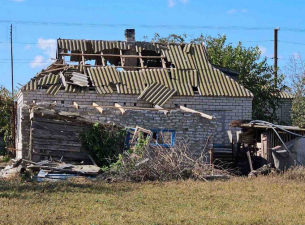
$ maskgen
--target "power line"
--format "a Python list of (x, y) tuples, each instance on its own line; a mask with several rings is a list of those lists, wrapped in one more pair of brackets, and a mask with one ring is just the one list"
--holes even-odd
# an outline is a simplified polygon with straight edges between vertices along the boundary
[(301, 45), (305, 45), (305, 43), (292, 42), (286, 41), (280, 41), (278, 42), (292, 44)]
[[(31, 21), (9, 20), (0, 20), (0, 23), (11, 23), (25, 25), (33, 25), (40, 26), (38, 25), (59, 26), (66, 26), (89, 27), (105, 27), (109, 28), (126, 27), (134, 27), (152, 29), (150, 28), (172, 29), (215, 29), (238, 30), (273, 30), (273, 27), (265, 27), (243, 26), (207, 26), (201, 25), (203, 26), (187, 25), (159, 25), (137, 24), (117, 24), (99, 23), (101, 24), (95, 23), (86, 23), (64, 22), (51, 22)], [(282, 27), (281, 26), (281, 30), (289, 31), (294, 32), (305, 32), (305, 29), (300, 28)]]

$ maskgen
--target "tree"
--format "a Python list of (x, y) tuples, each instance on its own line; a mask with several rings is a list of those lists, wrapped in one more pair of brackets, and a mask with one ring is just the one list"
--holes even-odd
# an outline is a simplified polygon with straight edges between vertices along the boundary
[[(210, 63), (233, 70), (239, 73), (238, 82), (249, 90), (254, 94), (253, 105), (253, 113), (252, 115), (253, 119), (257, 119), (266, 120), (270, 122), (278, 121), (278, 118), (276, 114), (276, 110), (280, 103), (279, 94), (287, 88), (283, 83), (284, 76), (280, 74), (277, 81), (277, 86), (274, 81), (274, 70), (272, 66), (268, 65), (266, 57), (261, 60), (261, 52), (258, 46), (245, 48), (240, 41), (235, 47), (230, 43), (226, 43), (227, 39), (225, 35), (214, 38), (210, 36), (205, 36), (201, 35), (197, 38), (193, 38), (188, 41), (191, 43), (200, 43), (204, 42), (206, 47)], [(167, 37), (161, 37), (156, 33), (151, 42), (171, 43), (175, 42), (184, 43), (187, 38), (187, 34), (179, 35), (172, 34)]]
[(14, 98), (11, 92), (7, 90), (4, 86), (0, 86), (0, 133), (4, 133), (4, 139), (8, 147), (13, 147), (12, 128), (12, 114)]
[(300, 54), (296, 55), (291, 56), (290, 61), (286, 67), (286, 72), (290, 78), (289, 81), (291, 84), (291, 90), (294, 95), (295, 95), (295, 99), (293, 100), (292, 109), (292, 117), (293, 125), (301, 127), (305, 127), (305, 64)]

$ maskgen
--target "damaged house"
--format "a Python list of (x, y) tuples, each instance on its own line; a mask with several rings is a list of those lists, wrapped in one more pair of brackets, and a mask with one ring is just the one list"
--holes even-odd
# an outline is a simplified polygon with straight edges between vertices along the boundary
[[(81, 157), (84, 152), (78, 137), (84, 126), (85, 122), (98, 122), (102, 124), (113, 124), (123, 127), (135, 128), (139, 126), (152, 131), (154, 137), (151, 143), (167, 146), (183, 141), (187, 142), (194, 153), (200, 153), (211, 135), (205, 152), (214, 146), (225, 146), (231, 143), (227, 133), (231, 129), (239, 129), (229, 127), (231, 120), (251, 120), (253, 96), (251, 92), (236, 82), (236, 74), (222, 68), (217, 68), (209, 63), (208, 58), (204, 44), (167, 44), (144, 42), (136, 42), (134, 29), (125, 30), (125, 41), (83, 40), (57, 39), (57, 58), (53, 63), (30, 80), (18, 93), (17, 108), (17, 129), (16, 146), (18, 158), (29, 158), (33, 160), (40, 160), (47, 156)], [(51, 122), (52, 114), (56, 115)]]

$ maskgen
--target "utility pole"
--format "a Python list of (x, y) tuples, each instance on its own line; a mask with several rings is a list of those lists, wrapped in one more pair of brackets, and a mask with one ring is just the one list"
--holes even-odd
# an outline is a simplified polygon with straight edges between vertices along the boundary
[(277, 74), (278, 66), (278, 31), (280, 30), (279, 26), (278, 28), (274, 29), (274, 80), (276, 88), (277, 86), (277, 82), (278, 78)]
[(15, 117), (15, 110), (14, 93), (14, 84), (13, 67), (13, 32), (12, 25), (11, 23), (10, 29), (10, 33), (11, 49), (11, 72), (12, 88), (12, 95), (13, 103), (12, 108), (13, 106), (12, 113), (12, 129), (13, 143), (15, 149), (15, 135), (16, 137), (15, 130), (15, 122), (16, 124)]

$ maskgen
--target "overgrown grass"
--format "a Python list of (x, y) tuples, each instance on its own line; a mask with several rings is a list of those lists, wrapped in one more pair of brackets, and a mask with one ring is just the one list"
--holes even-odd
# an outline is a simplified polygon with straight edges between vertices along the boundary
[(245, 178), (234, 178), (229, 181), (204, 182), (187, 180), (188, 181), (167, 182), (117, 183), (107, 184), (96, 181), (80, 180), (75, 180), (67, 182), (47, 183), (22, 183), (12, 181), (8, 182), (0, 181), (0, 224), (305, 224), (305, 209), (303, 205), (305, 201), (305, 182), (287, 179), (281, 175), (273, 177), (260, 177), (251, 179)]

